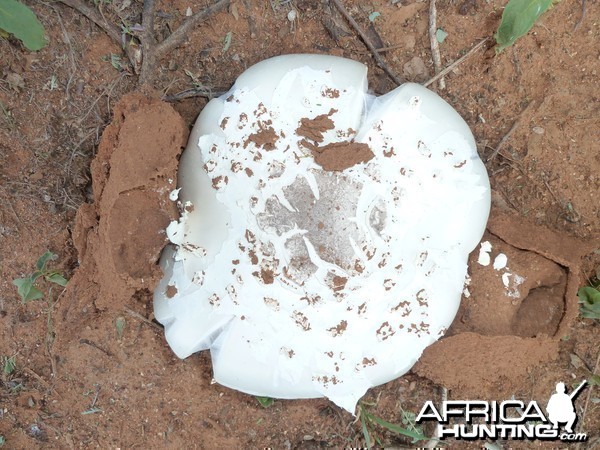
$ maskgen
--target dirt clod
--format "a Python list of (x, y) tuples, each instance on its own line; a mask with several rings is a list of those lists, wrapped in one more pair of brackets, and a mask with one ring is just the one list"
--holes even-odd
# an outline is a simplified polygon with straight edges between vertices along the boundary
[(362, 162), (367, 162), (375, 156), (367, 144), (354, 142), (340, 142), (328, 144), (322, 147), (312, 146), (312, 152), (316, 163), (320, 165), (324, 170), (331, 171), (341, 171)]
[(168, 197), (175, 185), (178, 157), (187, 140), (187, 128), (179, 115), (167, 104), (140, 94), (131, 94), (124, 97), (115, 107), (115, 120), (105, 129), (96, 158), (92, 163), (92, 181), (95, 200), (93, 204), (86, 204), (79, 210), (75, 226), (74, 239), (79, 252), (80, 265), (69, 284), (61, 310), (65, 329), (72, 329), (72, 319), (77, 323), (81, 310), (77, 305), (94, 304), (94, 308), (120, 310), (139, 289), (152, 289), (162, 274), (155, 264), (166, 241), (165, 229), (169, 222), (177, 217), (176, 209)]

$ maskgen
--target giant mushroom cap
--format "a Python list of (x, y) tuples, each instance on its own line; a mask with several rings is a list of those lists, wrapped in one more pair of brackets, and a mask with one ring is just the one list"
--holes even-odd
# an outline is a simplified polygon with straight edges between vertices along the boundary
[(285, 55), (262, 61), (242, 73), (228, 94), (210, 101), (197, 120), (180, 163), (177, 195), (181, 212), (180, 222), (172, 222), (166, 232), (172, 242), (160, 258), (164, 276), (154, 294), (155, 318), (165, 326), (166, 340), (179, 358), (210, 348), (216, 382), (253, 395), (292, 399), (326, 396), (350, 412), (367, 389), (399, 377), (412, 367), (426, 347), (441, 337), (456, 315), (467, 272), (467, 258), (483, 234), (490, 207), (489, 180), (469, 128), (459, 114), (440, 97), (420, 85), (407, 83), (379, 98), (367, 94), (367, 68), (356, 61), (325, 55)]

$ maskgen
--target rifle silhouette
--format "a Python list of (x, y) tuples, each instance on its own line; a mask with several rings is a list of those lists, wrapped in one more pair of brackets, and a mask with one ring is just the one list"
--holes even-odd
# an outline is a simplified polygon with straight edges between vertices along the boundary
[(569, 395), (569, 398), (572, 399), (575, 397), (587, 382), (588, 381), (584, 379), (582, 383)]

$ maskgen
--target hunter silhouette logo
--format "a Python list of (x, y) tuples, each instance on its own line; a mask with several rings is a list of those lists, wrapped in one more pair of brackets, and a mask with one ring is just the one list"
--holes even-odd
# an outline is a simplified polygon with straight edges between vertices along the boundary
[(425, 403), (416, 418), (417, 424), (430, 420), (437, 421), (437, 436), (441, 439), (450, 437), (461, 440), (494, 439), (537, 440), (587, 441), (587, 433), (577, 433), (573, 431), (577, 418), (574, 402), (576, 397), (586, 385), (586, 379), (571, 392), (567, 394), (564, 382), (556, 383), (556, 392), (551, 395), (546, 406), (547, 416), (536, 401), (524, 402), (520, 400), (493, 401), (473, 400), (455, 400), (442, 402), (438, 410), (431, 400)]
[(557, 383), (556, 388), (556, 393), (551, 396), (546, 409), (548, 413), (548, 418), (553, 425), (553, 429), (558, 429), (559, 422), (566, 423), (565, 431), (568, 433), (574, 433), (572, 428), (577, 418), (573, 404), (573, 400), (586, 383), (586, 379), (569, 395), (565, 393), (565, 384), (561, 382)]

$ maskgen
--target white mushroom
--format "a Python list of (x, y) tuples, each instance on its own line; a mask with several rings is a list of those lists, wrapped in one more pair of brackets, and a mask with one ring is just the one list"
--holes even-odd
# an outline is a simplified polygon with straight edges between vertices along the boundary
[(210, 102), (200, 114), (179, 165), (181, 220), (169, 225), (168, 236), (175, 245), (166, 249), (160, 262), (165, 274), (154, 295), (155, 316), (165, 327), (167, 342), (181, 359), (201, 350), (211, 349), (215, 381), (250, 394), (280, 398), (309, 398), (325, 396), (350, 412), (367, 389), (406, 374), (426, 347), (442, 336), (457, 312), (467, 271), (467, 257), (480, 240), (486, 224), (490, 202), (489, 181), (470, 130), (455, 110), (434, 93), (416, 84), (406, 84), (379, 98), (367, 94), (366, 66), (350, 60), (323, 55), (286, 55), (260, 62), (240, 75), (230, 92)]

